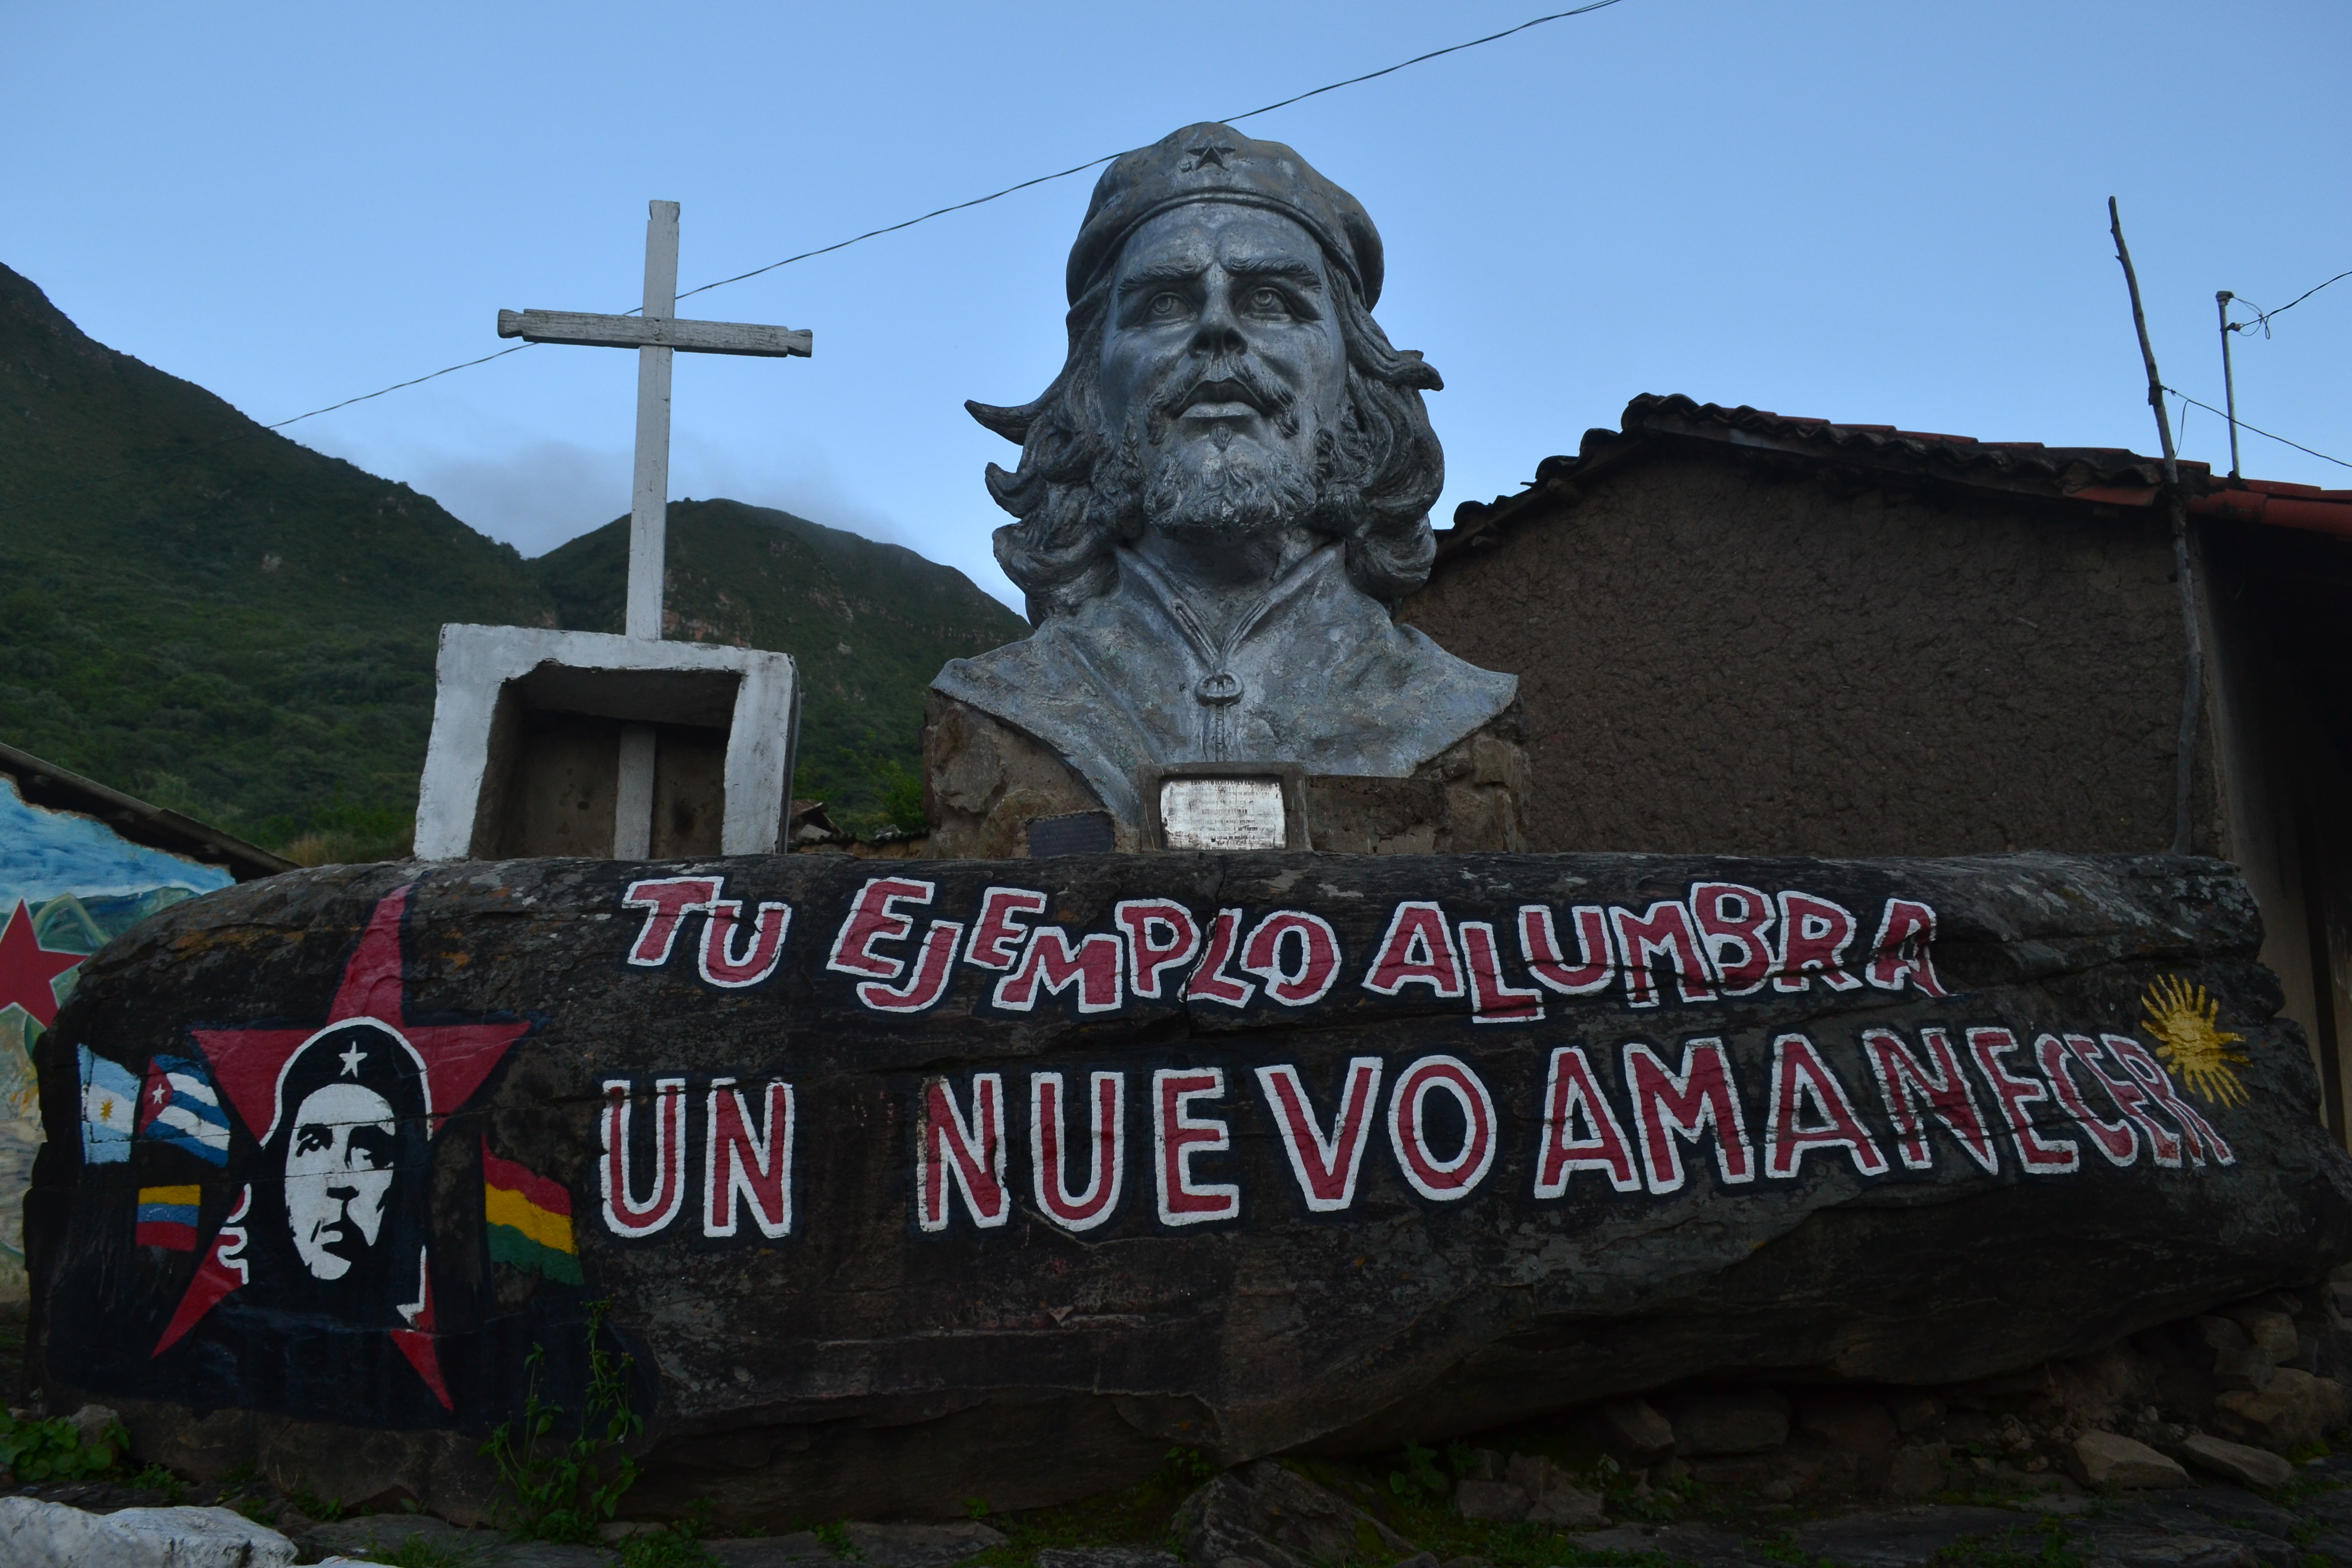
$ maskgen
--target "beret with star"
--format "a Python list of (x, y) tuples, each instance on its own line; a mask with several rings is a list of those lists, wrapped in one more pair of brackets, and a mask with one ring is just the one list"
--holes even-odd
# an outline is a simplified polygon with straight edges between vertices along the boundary
[(1317, 237), (1330, 258), (1350, 276), (1367, 310), (1376, 303), (1382, 284), (1382, 243), (1362, 205), (1283, 143), (1253, 140), (1221, 123), (1202, 121), (1118, 158), (1099, 179), (1067, 264), (1067, 296), (1074, 304), (1115, 262), (1126, 239), (1139, 225), (1171, 207), (1199, 202), (1227, 202), (1265, 207), (1296, 220)]

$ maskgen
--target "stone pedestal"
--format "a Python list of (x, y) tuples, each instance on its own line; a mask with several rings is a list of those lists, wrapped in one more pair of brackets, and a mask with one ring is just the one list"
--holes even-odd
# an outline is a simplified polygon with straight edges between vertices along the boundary
[[(1036, 737), (935, 689), (930, 693), (924, 733), (925, 810), (932, 827), (928, 852), (939, 858), (1022, 858), (1048, 853), (1086, 817), (1098, 817), (1105, 847), (1131, 851), (1144, 847), (1139, 826), (1117, 821), (1082, 776)], [(1521, 850), (1529, 775), (1516, 706), (1402, 778), (1308, 773), (1302, 782), (1309, 848), (1328, 852), (1381, 855)]]

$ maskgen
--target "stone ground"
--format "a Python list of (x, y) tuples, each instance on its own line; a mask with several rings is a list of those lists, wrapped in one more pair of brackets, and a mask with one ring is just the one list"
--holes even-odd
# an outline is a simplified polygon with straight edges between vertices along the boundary
[[(1905, 1504), (1860, 1507), (1771, 1502), (1747, 1489), (1694, 1484), (1676, 1504), (1633, 1510), (1656, 1515), (1575, 1531), (1535, 1523), (1465, 1521), (1440, 1495), (1400, 1494), (1370, 1467), (1307, 1463), (1297, 1468), (1319, 1480), (1345, 1523), (1360, 1506), (1403, 1539), (1403, 1547), (1359, 1535), (1353, 1551), (1335, 1541), (1256, 1539), (1233, 1548), (1268, 1568), (1346, 1560), (1382, 1568), (1570, 1568), (1602, 1564), (1730, 1568), (2298, 1568), (2352, 1563), (2352, 1453), (2306, 1461), (2271, 1496), (2228, 1485), (2196, 1485), (2093, 1495), (2066, 1481)], [(183, 1502), (229, 1507), (287, 1531), (306, 1563), (337, 1556), (423, 1568), (577, 1568), (716, 1563), (730, 1568), (813, 1568), (836, 1561), (887, 1568), (1178, 1568), (1187, 1523), (1175, 1489), (965, 1524), (882, 1525), (851, 1521), (771, 1536), (702, 1541), (703, 1557), (683, 1540), (664, 1541), (652, 1526), (638, 1541), (594, 1546), (513, 1542), (498, 1531), (467, 1530), (422, 1514), (385, 1513), (314, 1523), (289, 1500), (252, 1481), (170, 1489), (100, 1481), (0, 1489), (101, 1512)], [(1265, 1523), (1244, 1508), (1229, 1522), (1245, 1535)], [(1234, 1556), (1211, 1561), (1189, 1551), (1196, 1568), (1241, 1568)], [(1264, 1464), (1232, 1473), (1248, 1485), (1260, 1485)]]
[[(224, 1507), (283, 1531), (307, 1563), (340, 1556), (424, 1568), (678, 1568), (712, 1562), (738, 1568), (856, 1563), (876, 1568), (1574, 1568), (1589, 1564), (1733, 1568), (2294, 1568), (2352, 1563), (2352, 1417), (2340, 1379), (2352, 1373), (2352, 1279), (2292, 1295), (2273, 1295), (2147, 1333), (2093, 1357), (1946, 1389), (1696, 1386), (1601, 1405), (1480, 1437), (1353, 1459), (1262, 1460), (1221, 1473), (1201, 1455), (1174, 1449), (1160, 1472), (1130, 1491), (1045, 1510), (997, 1513), (975, 1499), (968, 1521), (895, 1524), (780, 1518), (694, 1538), (650, 1521), (622, 1524), (597, 1546), (524, 1542), (406, 1511), (346, 1517), (331, 1500), (279, 1490), (249, 1470), (199, 1482), (130, 1461), (99, 1479), (0, 1489), (100, 1513), (184, 1504)], [(20, 1403), (23, 1310), (0, 1309), (0, 1397)]]

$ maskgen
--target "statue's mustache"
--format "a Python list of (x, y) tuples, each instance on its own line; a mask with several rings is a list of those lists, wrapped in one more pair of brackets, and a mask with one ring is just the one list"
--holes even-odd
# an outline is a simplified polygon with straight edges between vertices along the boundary
[(1292, 412), (1297, 394), (1246, 357), (1219, 353), (1192, 374), (1178, 374), (1151, 402), (1152, 412), (1162, 418), (1173, 416), (1201, 399), (1205, 390), (1217, 400), (1241, 401), (1276, 421), (1286, 435), (1296, 434), (1297, 423)]

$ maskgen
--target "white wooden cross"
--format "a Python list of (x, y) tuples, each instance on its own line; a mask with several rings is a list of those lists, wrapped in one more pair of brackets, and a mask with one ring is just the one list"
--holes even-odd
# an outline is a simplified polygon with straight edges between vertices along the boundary
[[(640, 354), (633, 500), (625, 621), (626, 637), (658, 640), (662, 632), (673, 351), (772, 357), (811, 356), (814, 336), (808, 329), (675, 319), (680, 204), (658, 200), (649, 203), (642, 316), (613, 315), (534, 310), (498, 311), (498, 335), (537, 342), (636, 348)], [(651, 725), (627, 725), (622, 735), (614, 854), (616, 858), (643, 858), (650, 850), (656, 731)]]

